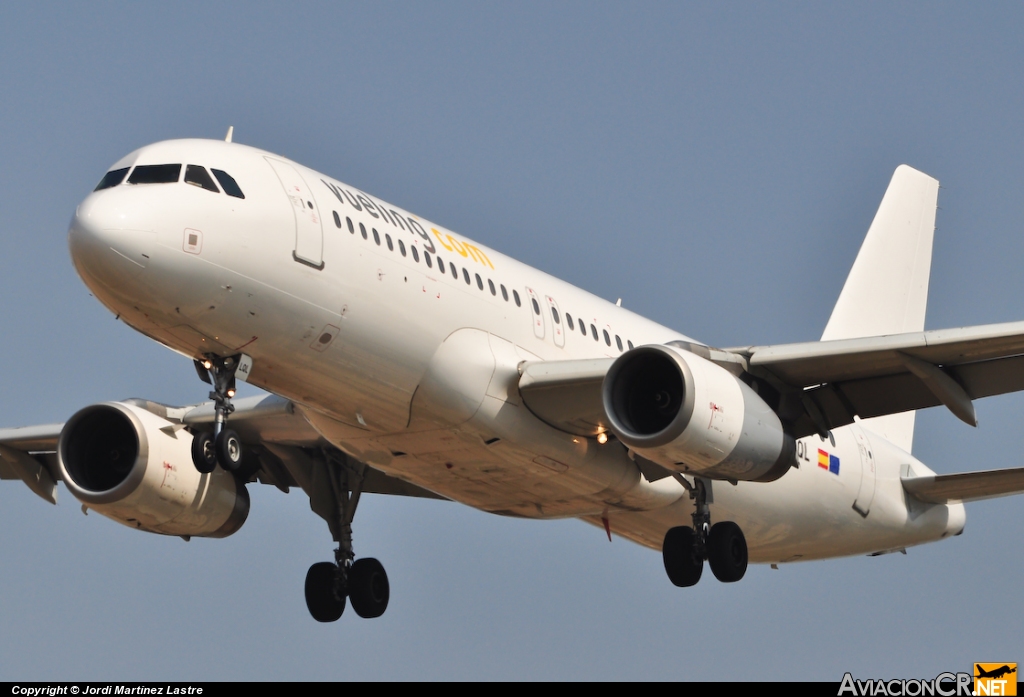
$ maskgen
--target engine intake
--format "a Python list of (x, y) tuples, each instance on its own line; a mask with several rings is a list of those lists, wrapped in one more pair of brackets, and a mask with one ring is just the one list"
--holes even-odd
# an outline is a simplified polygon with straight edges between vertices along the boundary
[(74, 496), (93, 510), (131, 527), (164, 534), (193, 536), (224, 537), (238, 530), (246, 519), (250, 507), (247, 489), (230, 474), (219, 469), (206, 476), (196, 471), (191, 458), (191, 434), (175, 424), (132, 404), (110, 402), (85, 407), (69, 419), (61, 433), (57, 448), (58, 462), (64, 482)]
[(710, 477), (765, 482), (780, 478), (795, 461), (795, 442), (784, 430), (778, 416), (749, 386), (721, 367), (697, 355), (670, 346), (650, 345), (627, 351), (614, 362), (606, 375), (603, 386), (603, 405), (612, 430), (622, 442), (644, 457), (672, 469)]

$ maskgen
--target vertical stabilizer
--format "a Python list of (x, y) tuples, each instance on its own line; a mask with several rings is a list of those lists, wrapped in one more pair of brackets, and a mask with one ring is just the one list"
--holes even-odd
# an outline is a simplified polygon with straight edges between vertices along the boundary
[[(822, 336), (822, 341), (922, 331), (924, 327), (939, 181), (906, 165), (901, 165), (896, 169)], [(863, 420), (864, 425), (910, 453), (912, 447), (915, 411)]]

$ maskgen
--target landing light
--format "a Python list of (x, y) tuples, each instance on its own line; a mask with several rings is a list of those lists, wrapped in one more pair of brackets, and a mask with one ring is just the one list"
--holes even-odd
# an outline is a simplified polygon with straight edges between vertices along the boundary
[(603, 445), (604, 444), (608, 441), (608, 437), (606, 433), (603, 432), (598, 434), (597, 439), (598, 443)]
[(235, 395), (235, 391), (234, 389), (231, 389), (227, 390), (227, 396), (232, 399)]
[(212, 367), (212, 362), (208, 360), (204, 360), (202, 364), (207, 370), (211, 369)]

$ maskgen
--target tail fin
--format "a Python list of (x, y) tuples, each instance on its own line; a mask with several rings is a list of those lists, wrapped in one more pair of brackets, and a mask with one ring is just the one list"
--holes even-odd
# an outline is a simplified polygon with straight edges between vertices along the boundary
[[(896, 169), (822, 336), (822, 341), (920, 331), (924, 329), (939, 181), (906, 165), (901, 165)], [(863, 424), (908, 452), (912, 448), (915, 412), (904, 413), (864, 420)]]

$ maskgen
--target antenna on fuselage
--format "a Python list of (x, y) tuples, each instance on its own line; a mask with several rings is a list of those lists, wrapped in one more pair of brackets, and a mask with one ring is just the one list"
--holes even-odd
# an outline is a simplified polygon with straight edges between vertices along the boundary
[(231, 143), (232, 142), (233, 132), (233, 126), (229, 126), (227, 133), (225, 137), (225, 142)]

